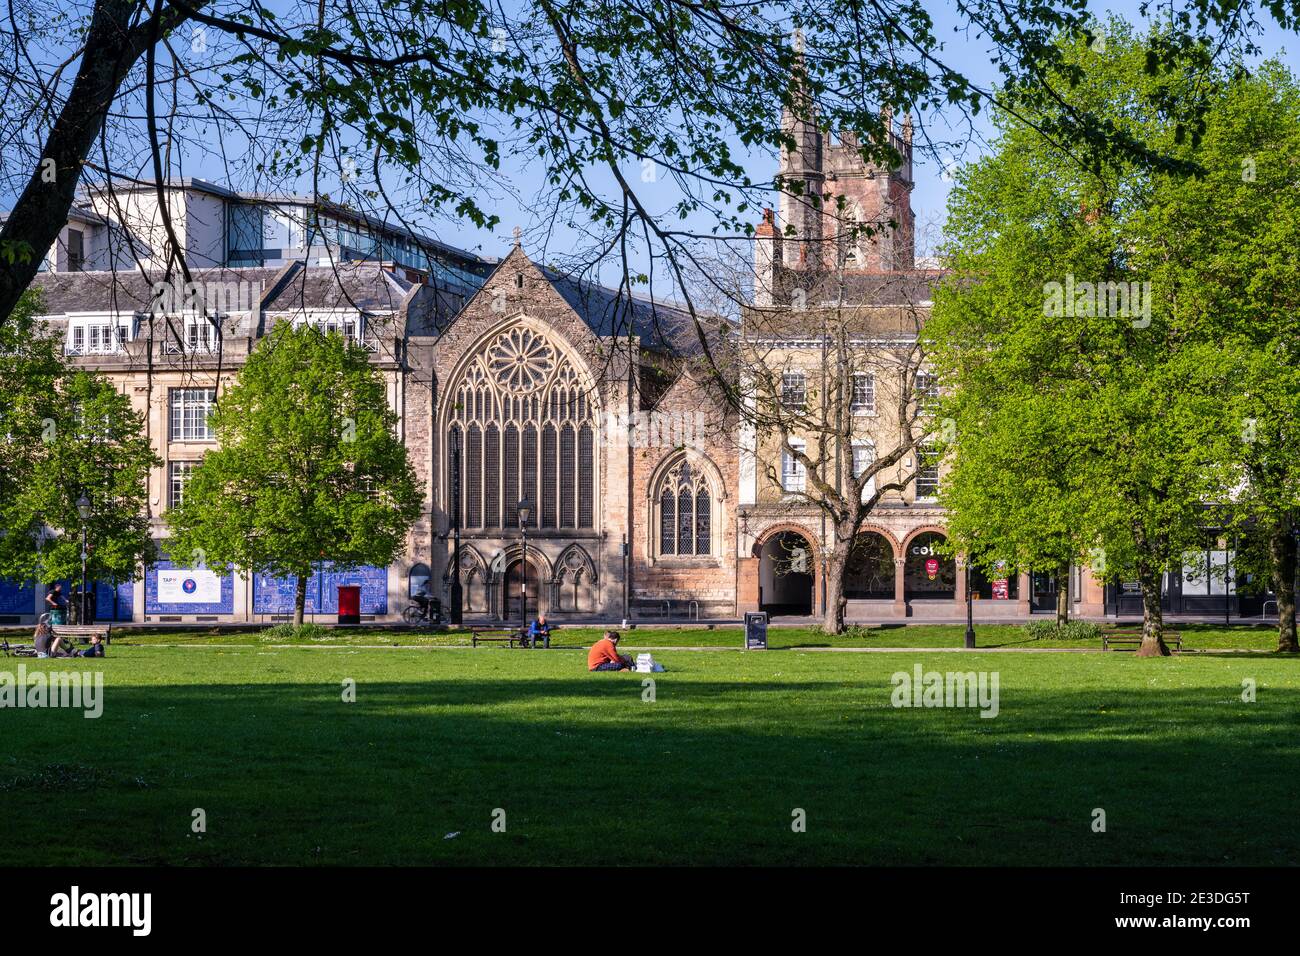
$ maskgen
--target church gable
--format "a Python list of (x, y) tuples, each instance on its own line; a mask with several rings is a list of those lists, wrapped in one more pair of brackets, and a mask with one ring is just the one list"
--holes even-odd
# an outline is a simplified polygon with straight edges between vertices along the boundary
[(625, 350), (617, 350), (601, 340), (560, 293), (545, 272), (530, 260), (520, 247), (516, 247), (501, 263), (440, 338), (435, 348), (435, 363), (445, 378), (467, 353), (482, 345), (495, 333), (520, 323), (544, 326), (547, 335), (558, 335), (589, 368), (594, 378), (619, 380), (624, 373), (625, 363), (611, 360), (626, 356)]

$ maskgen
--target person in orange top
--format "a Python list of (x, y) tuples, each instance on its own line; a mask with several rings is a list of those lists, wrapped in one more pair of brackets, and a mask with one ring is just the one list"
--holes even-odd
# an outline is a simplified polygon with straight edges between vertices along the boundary
[(632, 662), (628, 656), (620, 656), (617, 652), (617, 647), (619, 636), (617, 632), (610, 630), (605, 632), (603, 637), (590, 648), (588, 659), (588, 667), (590, 672), (603, 671), (614, 671), (631, 670)]

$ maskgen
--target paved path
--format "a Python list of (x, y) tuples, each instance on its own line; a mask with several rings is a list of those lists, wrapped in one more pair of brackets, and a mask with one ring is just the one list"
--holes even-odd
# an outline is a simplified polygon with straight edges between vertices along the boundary
[[(913, 653), (1101, 653), (1101, 648), (1056, 648), (978, 647), (969, 651), (963, 647), (789, 647), (768, 649), (776, 652)], [(374, 645), (304, 644), (247, 644), (201, 643), (150, 643), (125, 646), (144, 648), (148, 647), (226, 649), (304, 649), (357, 650), (439, 650), (443, 651), (480, 650), (467, 645), (404, 645), (378, 644)], [(712, 651), (723, 652), (744, 652), (745, 648), (725, 646), (670, 646), (636, 645), (625, 648), (630, 652)], [(555, 651), (587, 651), (587, 646), (562, 646), (549, 649)]]

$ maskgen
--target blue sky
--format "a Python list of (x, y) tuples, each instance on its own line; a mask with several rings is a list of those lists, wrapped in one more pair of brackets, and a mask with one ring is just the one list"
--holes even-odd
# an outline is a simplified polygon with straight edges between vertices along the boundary
[[(489, 206), (500, 218), (500, 226), (489, 231), (458, 222), (416, 222), (412, 224), (448, 243), (489, 256), (502, 256), (508, 251), (515, 225), (524, 228), (526, 248), (536, 258), (554, 262), (582, 241), (580, 233), (563, 224), (550, 228), (536, 199), (544, 183), (544, 170), (536, 159), (506, 156), (501, 176), (512, 184), (517, 199), (504, 193)], [(986, 46), (980, 39), (964, 36), (957, 12), (943, 2), (930, 4), (936, 20), (936, 35), (944, 42), (943, 61), (986, 87), (997, 79)], [(934, 157), (916, 156), (913, 207), (917, 215), (920, 250), (923, 255), (939, 234), (949, 185), (941, 164)], [(1294, 69), (1299, 67), (1291, 51), (1300, 46), (1300, 39), (1269, 23), (1258, 42), (1268, 56), (1277, 56)], [(983, 147), (982, 136), (988, 133), (985, 116), (977, 117), (973, 137), (963, 149), (943, 151), (949, 162), (959, 163), (977, 157)], [(776, 172), (777, 161), (774, 155), (748, 153), (736, 142), (735, 155), (745, 157), (754, 178), (762, 181)], [(221, 182), (226, 178), (218, 164), (195, 155), (187, 163), (185, 174)], [(661, 188), (652, 186), (642, 189), (647, 203), (659, 203), (659, 211), (669, 209), (677, 197), (673, 185), (664, 182)], [(1137, 0), (1097, 8), (1100, 17), (1112, 12), (1135, 22), (1140, 20)], [(923, 117), (937, 137), (945, 137), (944, 124), (958, 122), (957, 115)], [(641, 179), (641, 168), (631, 168), (624, 171), (634, 181)], [(710, 223), (698, 220), (692, 225), (704, 232)], [(596, 176), (596, 182), (609, 183), (608, 173)], [(0, 198), (0, 203), (12, 203), (13, 196)], [(248, 184), (233, 182), (233, 188), (246, 188)]]
[[(936, 35), (944, 44), (944, 61), (982, 85), (992, 84), (997, 77), (986, 48), (978, 39), (969, 39), (959, 30), (963, 24), (955, 10), (943, 3), (931, 6), (936, 20)], [(438, 234), (451, 243), (489, 255), (502, 255), (508, 250), (513, 226), (519, 225), (528, 231), (529, 239), (536, 243), (538, 218), (530, 204), (505, 201), (496, 206), (502, 224), (494, 231), (478, 230), (465, 226), (452, 230), (438, 226)], [(921, 233), (929, 226), (934, 239), (941, 228), (950, 180), (937, 160), (918, 155), (914, 170), (913, 206)], [(1293, 51), (1300, 49), (1300, 36), (1281, 30), (1269, 20), (1257, 42), (1264, 52), (1259, 59), (1278, 58), (1300, 72), (1300, 61)], [(986, 115), (975, 118), (974, 137), (961, 149), (943, 151), (949, 162), (958, 164), (979, 157), (989, 130)], [(543, 180), (535, 164), (511, 164), (507, 172), (523, 198), (534, 195)], [(747, 155), (755, 179), (777, 172), (776, 156), (747, 153), (737, 142), (736, 155)], [(1137, 0), (1098, 7), (1100, 19), (1114, 13), (1134, 23), (1142, 21)], [(943, 135), (945, 122), (960, 122), (952, 117), (936, 116), (927, 118), (937, 137)], [(567, 241), (563, 230), (551, 238), (551, 249), (561, 249)], [(926, 245), (926, 236), (918, 237), (919, 244)]]

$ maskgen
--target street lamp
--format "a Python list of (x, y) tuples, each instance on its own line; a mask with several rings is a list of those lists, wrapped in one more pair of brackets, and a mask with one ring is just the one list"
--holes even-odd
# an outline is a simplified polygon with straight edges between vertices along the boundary
[(521, 611), (522, 627), (521, 634), (526, 637), (528, 628), (527, 613), (527, 525), (532, 506), (529, 498), (526, 496), (516, 505), (521, 529), (522, 541), (521, 564)]
[(452, 430), (451, 512), (454, 541), (452, 561), (453, 567), (450, 597), (451, 601), (450, 622), (457, 627), (463, 622), (463, 593), (460, 572), (460, 541), (461, 481), (460, 466), (461, 468), (459, 429)]
[(966, 626), (965, 637), (965, 648), (972, 649), (976, 647), (975, 634), (973, 626), (973, 600), (971, 580), (972, 572), (972, 565), (968, 554), (966, 561), (965, 574)]
[(87, 567), (87, 530), (88, 522), (91, 512), (91, 503), (87, 496), (82, 494), (75, 504), (82, 522), (81, 547), (81, 584), (78, 614), (78, 623), (83, 625), (87, 623), (86, 617)]

